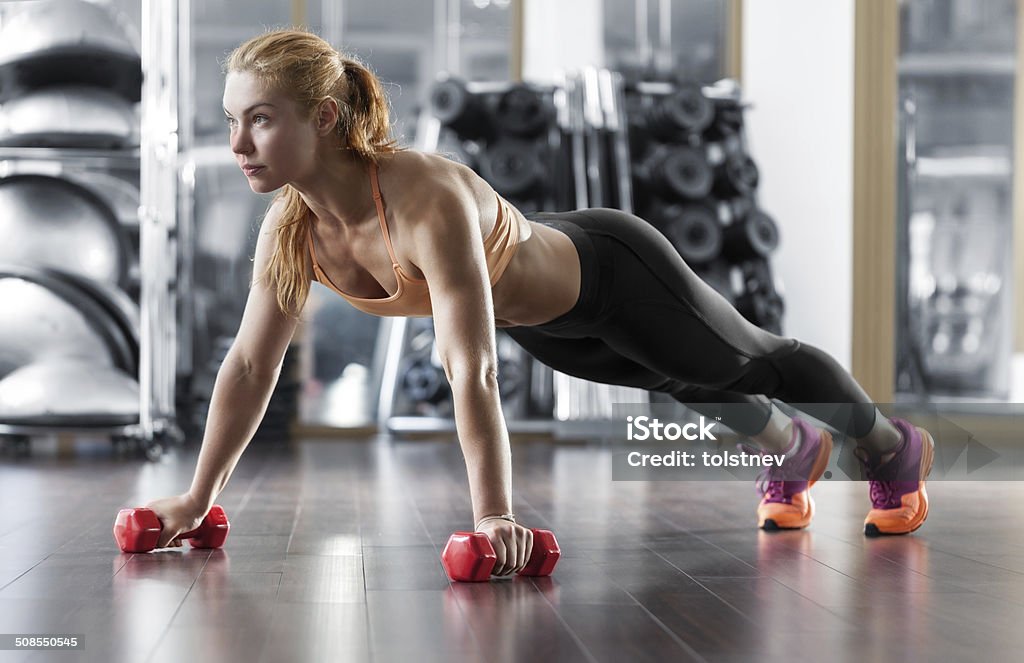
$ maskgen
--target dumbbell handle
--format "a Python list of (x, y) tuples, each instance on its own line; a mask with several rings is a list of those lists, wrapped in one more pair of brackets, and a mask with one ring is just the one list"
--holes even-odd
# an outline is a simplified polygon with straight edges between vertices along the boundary
[[(444, 567), (450, 578), (455, 581), (488, 581), (496, 560), (496, 554), (486, 534), (479, 532), (457, 531), (451, 535), (441, 556)], [(547, 576), (552, 572), (560, 556), (560, 549), (552, 532), (540, 529), (532, 529), (534, 540), (530, 558), (526, 565), (518, 574), (526, 576)]]
[[(115, 540), (123, 552), (149, 552), (155, 548), (163, 527), (162, 523), (151, 509), (144, 508), (120, 509), (114, 525), (113, 532)], [(193, 548), (216, 548), (222, 545), (227, 536), (230, 526), (222, 506), (214, 505), (197, 528), (178, 535), (178, 539), (189, 539)]]

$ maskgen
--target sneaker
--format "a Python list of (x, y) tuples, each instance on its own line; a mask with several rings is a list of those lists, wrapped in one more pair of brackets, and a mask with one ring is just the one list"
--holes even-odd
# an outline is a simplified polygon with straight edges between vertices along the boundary
[(892, 458), (881, 465), (869, 462), (866, 451), (859, 448), (854, 452), (864, 465), (866, 475), (870, 483), (870, 495), (872, 507), (865, 520), (864, 533), (870, 537), (885, 534), (904, 534), (915, 531), (922, 525), (928, 515), (928, 499), (925, 487), (925, 479), (930, 473), (934, 457), (934, 441), (928, 432), (902, 419), (893, 418), (889, 419), (900, 433), (901, 439)]
[[(801, 444), (796, 454), (786, 459), (782, 466), (768, 468), (759, 475), (757, 487), (762, 499), (757, 509), (758, 527), (765, 530), (798, 529), (806, 527), (814, 515), (814, 503), (808, 490), (823, 474), (833, 447), (832, 437), (828, 431), (817, 429), (801, 419), (793, 418), (793, 435), (800, 434)], [(757, 453), (769, 453), (759, 450), (753, 450)]]

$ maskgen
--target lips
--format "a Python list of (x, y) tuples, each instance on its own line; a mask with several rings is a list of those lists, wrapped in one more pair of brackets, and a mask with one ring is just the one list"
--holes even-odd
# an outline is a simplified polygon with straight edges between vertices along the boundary
[(260, 172), (265, 168), (262, 166), (251, 166), (247, 165), (241, 167), (246, 176), (251, 176)]

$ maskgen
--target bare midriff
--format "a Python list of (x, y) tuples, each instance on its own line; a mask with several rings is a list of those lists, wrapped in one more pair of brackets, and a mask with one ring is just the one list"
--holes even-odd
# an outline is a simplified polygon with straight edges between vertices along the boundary
[(500, 327), (527, 326), (545, 323), (567, 312), (575, 305), (580, 292), (581, 274), (578, 254), (572, 241), (564, 234), (552, 228), (528, 221), (512, 208), (522, 223), (529, 223), (529, 236), (524, 240), (501, 278), (492, 288), (492, 294), (496, 325)]

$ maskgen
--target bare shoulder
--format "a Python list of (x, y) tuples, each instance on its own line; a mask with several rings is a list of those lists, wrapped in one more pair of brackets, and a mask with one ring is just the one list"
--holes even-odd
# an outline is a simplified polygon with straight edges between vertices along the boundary
[[(258, 231), (259, 235), (257, 239), (256, 254), (254, 258), (254, 274), (261, 273), (269, 264), (271, 258), (278, 250), (279, 229), (282, 222), (287, 220), (285, 216), (287, 203), (283, 198), (275, 198), (269, 206)], [(315, 280), (311, 261), (307, 260), (305, 266), (306, 278), (310, 281)]]
[(268, 233), (277, 229), (283, 219), (285, 208), (284, 200), (280, 198), (275, 198), (267, 208), (260, 223), (260, 234)]
[(257, 239), (257, 249), (264, 248), (264, 260), (269, 259), (269, 254), (276, 250), (277, 244), (277, 235), (276, 231), (283, 219), (285, 204), (283, 200), (279, 198), (275, 198), (268, 208), (260, 224), (259, 231), (259, 235)]
[(272, 235), (276, 238), (276, 233), (273, 232), (279, 227), (284, 218), (286, 203), (282, 197), (275, 197), (268, 207), (260, 224), (260, 234), (268, 233)]
[(402, 209), (407, 212), (424, 211), (440, 206), (448, 207), (455, 203), (471, 208), (478, 207), (480, 202), (487, 200), (487, 193), (490, 189), (489, 185), (470, 168), (440, 155), (409, 150), (390, 156), (381, 162), (381, 177), (400, 184)]

